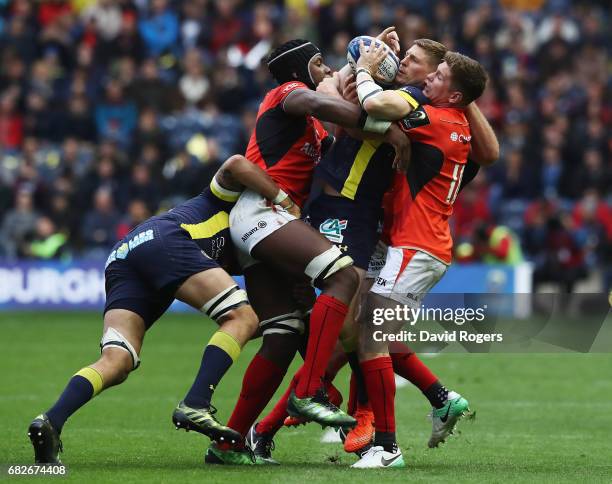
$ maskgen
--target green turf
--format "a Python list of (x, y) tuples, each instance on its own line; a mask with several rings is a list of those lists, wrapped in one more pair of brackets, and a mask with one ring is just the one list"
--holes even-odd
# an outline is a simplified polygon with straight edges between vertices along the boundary
[[(199, 364), (202, 348), (215, 327), (196, 315), (168, 315), (155, 325), (145, 340), (141, 367), (121, 386), (102, 394), (73, 417), (63, 430), (64, 461), (69, 468), (68, 480), (79, 482), (238, 482), (352, 482), (401, 481), (405, 482), (524, 481), (551, 482), (584, 480), (606, 482), (612, 481), (612, 354), (483, 355), (449, 354), (425, 360), (448, 386), (463, 393), (477, 411), (477, 420), (463, 423), (460, 435), (437, 450), (425, 449), (429, 434), (428, 405), (418, 391), (411, 387), (399, 388), (396, 401), (399, 439), (408, 467), (402, 470), (364, 471), (347, 469), (356, 458), (343, 452), (337, 444), (320, 444), (321, 429), (313, 425), (279, 432), (274, 455), (283, 465), (279, 467), (235, 468), (204, 466), (202, 457), (208, 441), (199, 434), (174, 431), (170, 418), (174, 406), (187, 390)], [(31, 463), (32, 451), (25, 433), (30, 420), (52, 404), (73, 372), (97, 358), (97, 347), (101, 329), (100, 316), (91, 314), (0, 314), (0, 366), (2, 377), (0, 388), (0, 464)], [(243, 372), (258, 346), (258, 342), (250, 344), (217, 390), (214, 401), (223, 420), (227, 419), (236, 398)], [(341, 389), (346, 392), (346, 373), (341, 373), (337, 381)]]

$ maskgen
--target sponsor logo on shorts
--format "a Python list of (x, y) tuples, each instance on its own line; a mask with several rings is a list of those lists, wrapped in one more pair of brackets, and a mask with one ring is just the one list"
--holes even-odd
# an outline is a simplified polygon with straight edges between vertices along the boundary
[(332, 219), (326, 219), (321, 225), (320, 223), (319, 229), (320, 233), (330, 240), (332, 242), (338, 244), (342, 242), (344, 238), (342, 231), (347, 228), (348, 220)]
[(258, 230), (258, 227), (254, 227), (254, 228), (245, 233), (241, 238), (242, 241), (244, 242), (252, 235)]
[[(152, 229), (150, 229), (139, 233), (128, 241), (129, 250), (132, 250), (144, 243), (154, 239), (154, 233)], [(123, 247), (124, 243), (118, 250), (118, 253)], [(126, 253), (127, 256), (127, 250)], [(119, 258), (119, 253), (118, 256)]]
[(264, 221), (259, 221), (257, 225), (258, 228), (262, 229), (266, 227), (267, 225), (268, 224)]
[(130, 249), (127, 243), (123, 243), (116, 251), (116, 258), (119, 259), (125, 259), (127, 256)]
[(380, 277), (376, 277), (375, 284), (382, 287), (386, 287), (388, 281), (385, 279)]

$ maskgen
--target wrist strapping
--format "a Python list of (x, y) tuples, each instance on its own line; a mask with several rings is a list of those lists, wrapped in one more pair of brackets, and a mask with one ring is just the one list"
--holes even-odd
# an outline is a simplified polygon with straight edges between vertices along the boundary
[(288, 197), (288, 194), (281, 189), (280, 188), (276, 196), (272, 201), (272, 202), (274, 205), (278, 205)]
[(366, 111), (362, 110), (360, 117), (358, 121), (358, 126), (361, 130), (370, 132), (375, 133), (384, 134), (388, 130), (392, 123), (391, 121), (381, 120), (368, 115)]
[(357, 93), (359, 101), (362, 107), (363, 107), (365, 101), (369, 98), (377, 95), (384, 90), (375, 83), (367, 69), (361, 68), (357, 70), (357, 75), (361, 74), (361, 78), (357, 78)]

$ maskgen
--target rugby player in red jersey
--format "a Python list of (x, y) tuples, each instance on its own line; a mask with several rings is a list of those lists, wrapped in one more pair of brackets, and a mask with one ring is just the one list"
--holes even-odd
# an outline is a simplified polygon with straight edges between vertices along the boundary
[[(419, 122), (411, 124), (407, 119), (401, 123), (412, 142), (412, 162), (405, 176), (399, 179), (393, 202), (393, 218), (389, 235), (390, 241), (385, 264), (368, 295), (361, 316), (360, 355), (361, 365), (375, 418), (375, 443), (353, 467), (364, 468), (401, 467), (406, 464), (396, 442), (394, 407), (395, 385), (393, 365), (387, 340), (377, 342), (372, 338), (374, 309), (388, 305), (389, 300), (412, 307), (419, 307), (424, 296), (442, 277), (451, 261), (452, 241), (448, 222), (470, 151), (471, 131), (464, 109), (482, 94), (488, 77), (482, 66), (472, 59), (454, 52), (448, 52), (436, 71), (427, 77), (423, 91), (432, 104), (419, 107), (412, 119)], [(467, 410), (467, 401), (459, 396), (447, 395), (456, 402), (449, 407), (443, 420), (456, 419)], [(357, 72), (357, 84), (363, 78), (371, 78), (370, 70), (365, 68)], [(386, 322), (386, 330), (391, 333), (398, 329), (392, 322)]]
[[(280, 384), (301, 341), (304, 328), (303, 318), (291, 291), (292, 285), (288, 278), (305, 277), (322, 292), (315, 302), (310, 317), (310, 335), (307, 345), (302, 379), (288, 402), (292, 413), (325, 425), (352, 427), (355, 420), (330, 403), (322, 390), (322, 378), (348, 309), (348, 305), (357, 289), (359, 278), (352, 267), (352, 261), (315, 230), (277, 205), (287, 196), (301, 206), (308, 197), (314, 169), (326, 147), (333, 141), (319, 120), (330, 121), (340, 125), (384, 134), (385, 140), (396, 147), (395, 159), (399, 161), (409, 153), (409, 143), (397, 126), (370, 118), (361, 108), (343, 100), (317, 93), (313, 89), (332, 72), (323, 62), (318, 48), (308, 41), (294, 39), (273, 51), (268, 60), (269, 69), (280, 86), (267, 94), (260, 106), (255, 127), (248, 146), (246, 156), (266, 171), (285, 192), (270, 203), (254, 192), (244, 191), (230, 215), (231, 236), (241, 260), (250, 301), (259, 317), (263, 340), (262, 347), (246, 371), (238, 403), (227, 425), (244, 436)], [(206, 460), (212, 463), (247, 463), (244, 448), (213, 444), (208, 450)]]

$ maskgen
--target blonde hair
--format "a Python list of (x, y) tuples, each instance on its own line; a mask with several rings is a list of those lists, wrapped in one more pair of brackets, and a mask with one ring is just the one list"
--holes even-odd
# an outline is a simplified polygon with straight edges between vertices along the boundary
[(417, 39), (412, 43), (425, 51), (427, 55), (428, 61), (430, 65), (436, 67), (444, 61), (444, 57), (448, 51), (445, 45), (439, 42), (430, 39), (420, 38), (422, 39)]

